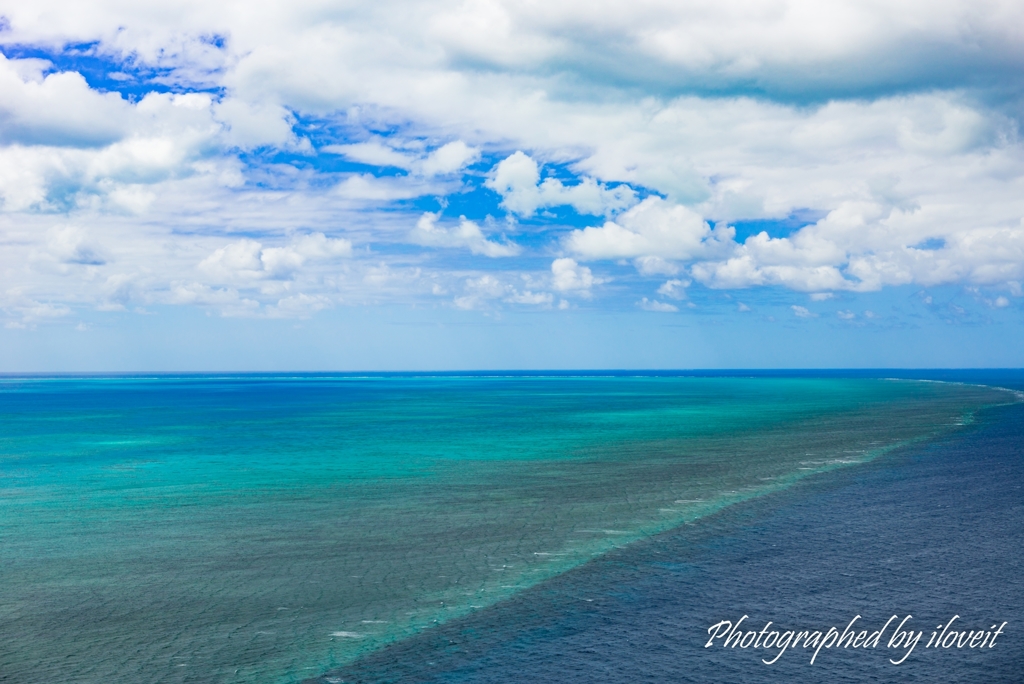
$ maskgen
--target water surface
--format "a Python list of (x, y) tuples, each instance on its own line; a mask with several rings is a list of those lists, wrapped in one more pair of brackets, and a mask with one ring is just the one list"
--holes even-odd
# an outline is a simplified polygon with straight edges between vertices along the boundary
[(296, 682), (438, 624), (479, 610), (608, 551), (827, 470), (875, 458), (902, 444), (927, 440), (962, 428), (980, 407), (1012, 400), (1006, 392), (971, 385), (859, 378), (703, 377), (481, 377), (375, 376), (220, 376), (2, 379), (0, 388), (0, 677), (9, 681), (116, 682)]

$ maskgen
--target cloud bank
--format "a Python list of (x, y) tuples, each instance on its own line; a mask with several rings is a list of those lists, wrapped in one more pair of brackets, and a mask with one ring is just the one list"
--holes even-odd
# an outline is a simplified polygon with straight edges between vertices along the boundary
[[(142, 312), (154, 306), (199, 306), (226, 316), (307, 317), (336, 306), (398, 302), (472, 309), (618, 307), (673, 313), (686, 309), (687, 288), (827, 294), (874, 292), (899, 286), (972, 288), (993, 310), (1018, 308), (1024, 279), (1024, 8), (1018, 2), (664, 2), (416, 2), (345, 5), (324, 2), (124, 3), (0, 2), (0, 305), (12, 327), (73, 320), (79, 310)], [(842, 308), (833, 318), (851, 321), (864, 317)], [(813, 313), (795, 303), (796, 318)]]

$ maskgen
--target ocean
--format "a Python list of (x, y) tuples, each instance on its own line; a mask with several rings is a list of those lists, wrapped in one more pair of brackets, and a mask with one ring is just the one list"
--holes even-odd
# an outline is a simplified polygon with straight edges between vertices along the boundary
[[(1021, 671), (1021, 638), (1013, 632), (1021, 607), (1021, 410), (1018, 375), (926, 374), (898, 379), (859, 374), (581, 374), (173, 375), (98, 377), (3, 377), (0, 385), (0, 682), (115, 682), (579, 681), (735, 681), (777, 676), (870, 681), (897, 674), (904, 682), (963, 666), (996, 682)], [(875, 653), (827, 652), (812, 666), (794, 649), (768, 670), (754, 651), (703, 647), (713, 622), (740, 617), (801, 627), (846, 622), (858, 613), (873, 624), (893, 612), (939, 619), (952, 609), (975, 619), (1009, 621), (1009, 629), (985, 656), (919, 647), (896, 671)]]

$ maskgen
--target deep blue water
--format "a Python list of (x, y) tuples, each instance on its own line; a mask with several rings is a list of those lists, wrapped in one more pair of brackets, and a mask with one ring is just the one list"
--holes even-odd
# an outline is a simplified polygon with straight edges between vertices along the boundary
[[(732, 506), (711, 517), (614, 551), (479, 613), (423, 633), (316, 680), (320, 682), (898, 682), (1024, 682), (1024, 404), (984, 410), (967, 430), (926, 444), (906, 447), (872, 462), (810, 478), (786, 490)], [(894, 622), (876, 649), (822, 649), (812, 666), (813, 649), (789, 648), (773, 665), (764, 665), (779, 649), (705, 647), (712, 624), (749, 615), (745, 627), (759, 631), (770, 619), (778, 629), (841, 630), (858, 614), (859, 626), (874, 632), (895, 614), (925, 635), (901, 665), (890, 663), (906, 651), (886, 646), (897, 626)], [(961, 617), (948, 629), (986, 630), (1007, 623), (994, 648), (925, 648), (929, 635), (956, 615)], [(921, 375), (1024, 389), (1024, 375), (1014, 371), (951, 372)]]

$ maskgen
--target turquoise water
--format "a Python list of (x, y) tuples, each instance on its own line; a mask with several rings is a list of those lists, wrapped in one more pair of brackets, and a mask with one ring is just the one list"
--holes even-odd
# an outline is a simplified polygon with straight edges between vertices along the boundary
[(635, 377), (190, 376), (142, 378), (7, 378), (0, 381), (0, 674), (11, 681), (112, 682), (295, 682), (441, 621), (478, 609), (642, 536), (695, 521), (725, 505), (785, 486), (809, 474), (872, 458), (900, 444), (935, 437), (964, 424), (979, 407), (1009, 401), (1008, 393), (968, 385), (871, 379)]

